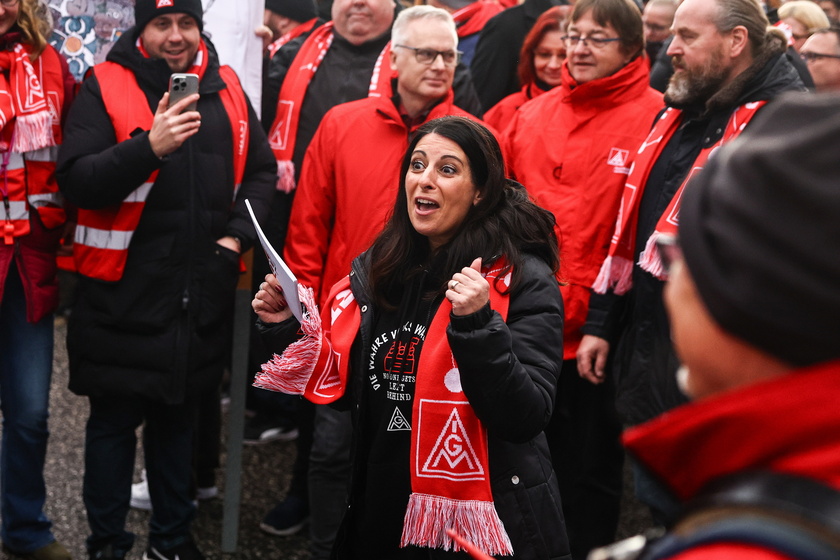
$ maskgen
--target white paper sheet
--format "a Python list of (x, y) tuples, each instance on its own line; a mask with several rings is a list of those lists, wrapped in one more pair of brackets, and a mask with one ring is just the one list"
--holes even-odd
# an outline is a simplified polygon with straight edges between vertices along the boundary
[(255, 216), (249, 201), (246, 198), (245, 202), (261, 245), (267, 257), (272, 273), (276, 276), (281, 287), (285, 298), (290, 309), (299, 322), (303, 322), (303, 309), (298, 294), (298, 282), (295, 276), (268, 240), (258, 222)]

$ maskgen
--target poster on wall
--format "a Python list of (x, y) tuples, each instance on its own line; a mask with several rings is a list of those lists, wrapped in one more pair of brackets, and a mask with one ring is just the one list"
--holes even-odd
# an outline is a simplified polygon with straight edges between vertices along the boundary
[(92, 66), (105, 60), (108, 53), (118, 38), (134, 24), (133, 6), (135, 0), (48, 0), (54, 23), (54, 31), (49, 43), (66, 57), (72, 74), (77, 81), (81, 81), (86, 71)]
[[(134, 25), (134, 0), (47, 0), (52, 16), (55, 28), (49, 43), (67, 59), (71, 72), (77, 82), (81, 82), (89, 68), (104, 61), (116, 41)], [(264, 0), (202, 0), (205, 17), (205, 33), (213, 39), (222, 63), (231, 65), (239, 75), (245, 89), (258, 112), (261, 92), (262, 46), (254, 31), (263, 21)]]

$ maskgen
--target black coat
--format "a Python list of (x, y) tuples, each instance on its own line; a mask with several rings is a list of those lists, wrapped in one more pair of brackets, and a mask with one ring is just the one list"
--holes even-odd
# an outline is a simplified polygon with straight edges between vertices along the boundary
[[(617, 408), (625, 423), (639, 424), (687, 401), (677, 388), (676, 373), (679, 363), (670, 339), (670, 328), (662, 297), (664, 283), (636, 265), (633, 270), (633, 289), (622, 296), (593, 294), (584, 332), (610, 340), (617, 388)], [(639, 256), (657, 223), (688, 173), (702, 148), (715, 144), (719, 139), (734, 109), (747, 102), (773, 99), (785, 91), (801, 91), (805, 89), (796, 69), (790, 62), (782, 46), (769, 50), (734, 81), (718, 92), (702, 107), (685, 107), (682, 125), (666, 145), (652, 168), (641, 199), (634, 262), (638, 262)]]
[[(229, 358), (233, 298), (239, 274), (239, 257), (216, 243), (217, 239), (229, 235), (240, 238), (247, 249), (255, 235), (243, 201), (249, 198), (259, 218), (265, 218), (276, 179), (276, 164), (256, 115), (250, 107), (250, 140), (245, 172), (241, 188), (232, 205), (234, 181), (231, 125), (218, 92), (226, 86), (218, 73), (218, 60), (208, 42), (211, 53), (208, 67), (200, 84), (198, 110), (202, 115), (201, 129), (179, 149), (160, 161), (151, 150), (147, 130), (117, 144), (114, 130), (101, 98), (101, 85), (94, 75), (85, 81), (68, 117), (57, 173), (60, 189), (67, 199), (80, 208), (96, 209), (118, 204), (159, 168), (158, 179), (150, 192), (138, 226), (130, 245), (123, 279), (112, 283), (80, 277), (78, 295), (68, 330), (71, 390), (79, 394), (98, 396), (141, 396), (167, 403), (182, 403), (186, 392), (215, 387)], [(170, 71), (164, 60), (144, 59), (134, 46), (136, 29), (122, 36), (107, 58), (133, 70), (153, 112), (167, 87)]]
[[(517, 560), (570, 558), (558, 486), (543, 430), (552, 414), (562, 356), (563, 305), (556, 279), (543, 261), (527, 255), (522, 266), (523, 282), (511, 296), (507, 321), (488, 307), (467, 317), (452, 317), (447, 332), (450, 346), (460, 371), (463, 389), (478, 417), (487, 429), (492, 492), (497, 511), (513, 544), (514, 556)], [(361, 326), (353, 346), (351, 374), (348, 391), (339, 404), (350, 407), (355, 426), (362, 425), (360, 417), (366, 413), (362, 384), (367, 370), (363, 348), (370, 348), (375, 310), (371, 306), (363, 255), (354, 261), (350, 286), (362, 312)], [(366, 458), (358, 450), (366, 448), (364, 434), (355, 429), (352, 448), (353, 465), (348, 512), (352, 512), (352, 506), (359, 488), (354, 483)], [(265, 331), (275, 352), (293, 339), (299, 327), (294, 319)], [(333, 557), (345, 558), (348, 539), (348, 521), (346, 517), (335, 543)], [(453, 554), (434, 550), (429, 558), (450, 558)]]

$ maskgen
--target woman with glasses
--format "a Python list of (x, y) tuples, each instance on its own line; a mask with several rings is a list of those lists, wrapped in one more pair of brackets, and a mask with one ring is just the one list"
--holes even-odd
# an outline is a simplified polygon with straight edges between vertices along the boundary
[(590, 548), (611, 542), (618, 521), (622, 456), (618, 440), (621, 426), (615, 415), (611, 386), (593, 386), (578, 376), (576, 356), (588, 310), (590, 290), (605, 256), (613, 232), (622, 192), (632, 159), (663, 106), (662, 95), (648, 86), (649, 72), (644, 49), (644, 34), (641, 13), (631, 0), (578, 0), (571, 14), (565, 36), (567, 54), (560, 85), (522, 106), (504, 134), (505, 159), (513, 176), (524, 185), (537, 204), (553, 212), (557, 221), (555, 230), (561, 242), (559, 275), (565, 308), (564, 363), (558, 388), (558, 406), (546, 432), (558, 474), (573, 557), (585, 558)]
[(43, 473), (48, 435), (47, 419), (53, 348), (53, 314), (59, 298), (56, 274), (56, 253), (63, 230), (65, 215), (55, 180), (55, 158), (61, 139), (61, 114), (72, 89), (72, 79), (59, 54), (46, 42), (52, 28), (46, 5), (39, 0), (0, 0), (0, 177), (0, 406), (3, 416), (3, 438), (0, 453), (0, 476), (2, 483), (0, 535), (4, 548), (20, 557), (38, 560), (68, 560), (69, 553), (53, 536), (50, 521), (43, 512), (46, 494)]
[(505, 178), (501, 149), (490, 131), (466, 117), (451, 116), (431, 121), (420, 127), (404, 154), (392, 216), (370, 248), (353, 262), (351, 274), (335, 285), (320, 318), (303, 318), (304, 336), (273, 276), (267, 276), (252, 304), (271, 347), (284, 355), (266, 366), (258, 382), (351, 410), (354, 423), (351, 480), (348, 507), (333, 550), (333, 558), (422, 560), (467, 558), (450, 529), (488, 554), (526, 560), (570, 559), (560, 499), (543, 430), (551, 415), (562, 352), (562, 303), (555, 276), (558, 252), (551, 214), (533, 204), (521, 186)]
[(511, 121), (517, 109), (528, 101), (560, 84), (562, 77), (562, 65), (566, 57), (566, 47), (563, 39), (565, 31), (565, 20), (571, 8), (567, 6), (555, 6), (543, 13), (538, 19), (526, 37), (520, 53), (518, 70), (520, 83), (524, 85), (521, 90), (506, 97), (485, 113), (483, 120), (498, 130), (503, 131)]

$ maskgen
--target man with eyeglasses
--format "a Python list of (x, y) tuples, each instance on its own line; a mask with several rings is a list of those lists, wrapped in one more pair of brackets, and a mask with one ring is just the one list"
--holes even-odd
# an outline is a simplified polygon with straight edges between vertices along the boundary
[(663, 105), (662, 95), (648, 86), (648, 64), (645, 57), (642, 17), (637, 6), (629, 0), (578, 0), (571, 14), (565, 40), (567, 53), (559, 86), (523, 105), (505, 132), (504, 149), (510, 172), (522, 183), (538, 204), (554, 213), (560, 248), (561, 269), (558, 276), (565, 305), (564, 362), (558, 387), (556, 409), (546, 433), (559, 482), (573, 559), (584, 559), (591, 548), (611, 542), (617, 527), (621, 489), (622, 452), (618, 440), (621, 427), (615, 415), (612, 385), (594, 386), (578, 377), (574, 360), (587, 311), (590, 289), (606, 252), (622, 191), (633, 156)]
[[(658, 237), (676, 230), (682, 190), (692, 188), (689, 179), (704, 166), (710, 155), (720, 146), (737, 137), (766, 103), (785, 91), (805, 89), (795, 69), (786, 56), (786, 40), (768, 27), (768, 19), (756, 0), (685, 0), (677, 10), (673, 24), (674, 38), (668, 50), (675, 70), (665, 94), (666, 108), (635, 155), (632, 170), (626, 182), (609, 251), (593, 287), (597, 294), (593, 294), (577, 357), (579, 374), (593, 383), (603, 383), (609, 374), (617, 381), (617, 408), (625, 423), (634, 425), (648, 420), (686, 401), (674, 378), (678, 363), (671, 342), (667, 319), (662, 302), (661, 262), (652, 247)], [(651, 508), (656, 523), (662, 523), (673, 505), (654, 480), (636, 468), (636, 495)], [(607, 367), (608, 354), (614, 357), (611, 367)]]
[(806, 41), (803, 46), (800, 54), (806, 62), (816, 88), (817, 92), (835, 91), (840, 90), (840, 26), (835, 24), (828, 28), (815, 31)]
[(285, 252), (287, 263), (302, 283), (313, 288), (320, 304), (326, 296), (331, 286), (349, 272), (351, 260), (369, 246), (384, 224), (392, 205), (399, 179), (398, 170), (411, 133), (427, 121), (447, 115), (471, 116), (454, 104), (452, 88), (455, 67), (460, 57), (452, 17), (447, 11), (429, 6), (417, 6), (401, 11), (394, 24), (388, 65), (397, 74), (392, 83), (393, 95), (372, 97), (336, 106), (325, 115), (307, 151), (292, 212)]

